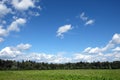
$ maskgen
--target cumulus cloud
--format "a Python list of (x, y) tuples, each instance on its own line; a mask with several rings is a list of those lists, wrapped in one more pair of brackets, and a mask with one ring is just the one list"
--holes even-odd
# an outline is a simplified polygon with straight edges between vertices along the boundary
[(4, 26), (0, 26), (0, 35), (1, 39), (0, 37), (0, 42), (3, 42), (4, 41), (3, 37), (8, 36), (9, 33), (10, 35), (10, 32), (14, 31), (18, 31), (16, 32), (20, 31), (20, 27), (19, 29), (20, 25), (24, 25), (26, 22), (26, 20), (22, 18), (18, 18), (20, 19), (17, 19), (10, 24), (6, 29), (4, 28), (2, 27)]
[(11, 12), (11, 9), (6, 6), (5, 4), (1, 3), (0, 4), (0, 17), (2, 17)]
[[(70, 59), (70, 58), (65, 57), (57, 55), (55, 55), (44, 53), (31, 53), (31, 54), (24, 56), (22, 56), (21, 61), (24, 57), (24, 60), (29, 60), (38, 62), (42, 62), (55, 63), (64, 63), (72, 61)], [(16, 58), (19, 59), (19, 58), (20, 57)]]
[(20, 31), (19, 25), (24, 25), (26, 23), (26, 19), (20, 18), (16, 20), (11, 23), (7, 30), (8, 32), (13, 31)]
[(85, 52), (85, 53), (90, 51), (91, 49), (91, 47), (86, 48), (83, 52)]
[(11, 47), (6, 47), (0, 51), (0, 58), (5, 59), (10, 59), (15, 57), (20, 54), (21, 54), (21, 52), (15, 48)]
[(80, 19), (86, 23), (83, 25), (87, 25), (85, 26), (89, 25), (94, 24), (95, 20), (91, 19), (89, 19), (86, 15), (85, 17), (85, 13), (83, 11), (80, 15)]
[[(1, 42), (3, 42), (5, 37), (6, 36), (10, 35), (10, 32), (19, 32), (20, 30), (20, 26), (26, 24), (27, 21), (33, 16), (38, 16), (41, 14), (39, 13), (42, 8), (40, 7), (42, 6), (35, 4), (40, 2), (41, 1), (31, 0), (0, 0), (0, 32)], [(29, 14), (30, 11), (32, 14)], [(34, 8), (34, 12), (33, 10)]]
[[(101, 53), (107, 51), (112, 50), (112, 49), (114, 50), (114, 51), (119, 49), (119, 47), (116, 48), (115, 47), (116, 46), (120, 44), (120, 34), (116, 34), (118, 33), (114, 34), (112, 38), (108, 43), (109, 44), (105, 44), (107, 45), (101, 48), (97, 47), (93, 48), (89, 47), (84, 50), (83, 52), (88, 53)], [(115, 48), (115, 49), (113, 49), (113, 48)]]
[(89, 47), (87, 48), (82, 52), (89, 53), (100, 53), (102, 50), (99, 48), (97, 47), (93, 48)]
[(4, 27), (2, 26), (0, 26), (0, 36), (6, 36), (7, 34), (7, 30), (2, 28)]
[(92, 58), (92, 56), (90, 55), (86, 55), (79, 53), (78, 53), (74, 55), (73, 61), (75, 62), (84, 61), (91, 62)]
[(0, 26), (0, 38), (1, 36), (0, 42), (3, 42), (4, 40), (2, 37), (8, 36), (9, 33), (13, 31), (20, 31), (20, 27), (19, 29), (20, 25), (24, 25), (26, 22), (26, 20), (21, 18), (20, 18), (16, 20), (11, 23), (10, 26), (9, 25), (6, 29), (4, 28), (2, 27), (4, 26)]
[(13, 59), (17, 57), (18, 55), (23, 54), (24, 51), (30, 48), (31, 45), (29, 44), (20, 44), (15, 47), (10, 46), (3, 48), (0, 52), (0, 58), (3, 59)]
[(112, 50), (116, 52), (120, 51), (120, 47), (117, 47)]
[(29, 8), (33, 8), (34, 6), (34, 1), (32, 0), (12, 0), (12, 3), (15, 9), (20, 10), (28, 10)]
[(18, 46), (12, 47), (14, 46), (10, 46), (3, 48), (0, 52), (0, 59), (3, 59), (8, 60), (6, 59), (11, 60), (18, 60), (16, 61), (29, 60), (38, 62), (42, 62), (55, 63), (61, 63), (70, 62), (71, 59), (69, 58), (58, 55), (54, 55), (45, 53), (35, 53), (37, 52), (29, 53), (25, 53), (25, 49), (26, 50), (30, 49), (31, 45), (29, 44), (25, 44), (21, 43), (21, 44), (16, 45)]
[(57, 32), (57, 36), (63, 38), (64, 34), (65, 33), (69, 31), (70, 30), (72, 30), (72, 28), (71, 24), (67, 24), (69, 25), (65, 25), (58, 28)]
[(106, 51), (115, 47), (115, 46), (120, 44), (120, 34), (116, 33), (117, 34), (114, 34), (112, 38), (109, 42), (103, 49), (105, 51)]
[(120, 41), (119, 43), (120, 39), (120, 34), (116, 34), (118, 33), (114, 34), (112, 38), (108, 43), (109, 44), (107, 44), (103, 47), (94, 47), (96, 48), (89, 47), (85, 49), (84, 50), (83, 52), (78, 54), (75, 56), (75, 60), (92, 61), (109, 61), (120, 60), (120, 55), (119, 57), (120, 53), (119, 50), (120, 52), (120, 47), (117, 45), (120, 45)]
[[(5, 60), (7, 59), (20, 61), (23, 60), (29, 60), (39, 62), (57, 63), (75, 62), (83, 61), (86, 62), (101, 61), (111, 61), (120, 60), (120, 46), (119, 48), (120, 42), (119, 44), (120, 37), (119, 39), (120, 35), (119, 37), (120, 34), (116, 34), (118, 33), (114, 34), (111, 40), (103, 47), (94, 47), (96, 48), (89, 47), (83, 50), (82, 52), (78, 53), (72, 53), (74, 54), (69, 57), (66, 57), (62, 55), (56, 54), (41, 53), (35, 52), (27, 53), (24, 51), (30, 49), (32, 45), (28, 44), (22, 44), (24, 43), (18, 44), (19, 45), (13, 47), (9, 46), (6, 47), (1, 50), (0, 51), (0, 59), (5, 59)], [(113, 45), (111, 48), (111, 43)], [(110, 47), (106, 47), (106, 46), (110, 46)]]
[(111, 41), (109, 42), (115, 44), (120, 44), (120, 34), (116, 34), (118, 33), (114, 34), (114, 35)]
[(17, 49), (20, 50), (26, 50), (30, 48), (32, 46), (30, 44), (26, 44), (20, 43), (22, 44), (17, 45)]
[(101, 53), (92, 55), (90, 54), (89, 54), (78, 53), (74, 55), (73, 61), (76, 62), (82, 61), (87, 62), (99, 61), (103, 62), (101, 61), (111, 61), (120, 60), (120, 53)]

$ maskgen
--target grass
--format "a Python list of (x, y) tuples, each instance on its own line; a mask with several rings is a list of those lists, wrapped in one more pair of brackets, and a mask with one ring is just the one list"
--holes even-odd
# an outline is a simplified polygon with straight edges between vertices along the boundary
[(32, 70), (16, 71), (0, 71), (0, 80), (120, 80), (120, 69), (116, 69), (118, 70)]

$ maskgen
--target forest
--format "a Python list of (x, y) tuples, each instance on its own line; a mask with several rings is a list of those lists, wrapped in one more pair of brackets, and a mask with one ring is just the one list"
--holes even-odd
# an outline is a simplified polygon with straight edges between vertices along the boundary
[(8, 60), (4, 60), (0, 59), (0, 70), (51, 70), (66, 69), (120, 69), (120, 61), (115, 61), (111, 62), (105, 61), (107, 62), (83, 62), (69, 63), (46, 63), (42, 62), (28, 61), (20, 61), (22, 62), (18, 61)]

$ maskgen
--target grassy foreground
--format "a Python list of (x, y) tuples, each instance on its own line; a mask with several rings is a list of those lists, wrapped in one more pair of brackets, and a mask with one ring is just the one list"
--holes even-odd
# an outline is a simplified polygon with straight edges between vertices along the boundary
[(0, 71), (0, 80), (120, 80), (120, 69), (116, 70), (34, 70), (18, 71)]

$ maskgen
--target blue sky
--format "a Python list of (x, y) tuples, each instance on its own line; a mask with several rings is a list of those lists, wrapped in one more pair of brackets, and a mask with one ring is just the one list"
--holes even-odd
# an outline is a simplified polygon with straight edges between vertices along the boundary
[(40, 62), (44, 61), (45, 62), (52, 62), (59, 63), (67, 62), (88, 61), (88, 62), (95, 61), (109, 61), (120, 60), (120, 27), (120, 11), (119, 9), (120, 5), (120, 1), (118, 0), (101, 1), (101, 0), (67, 0), (24, 0), (0, 0), (0, 57), (1, 59), (22, 60), (32, 60)]

